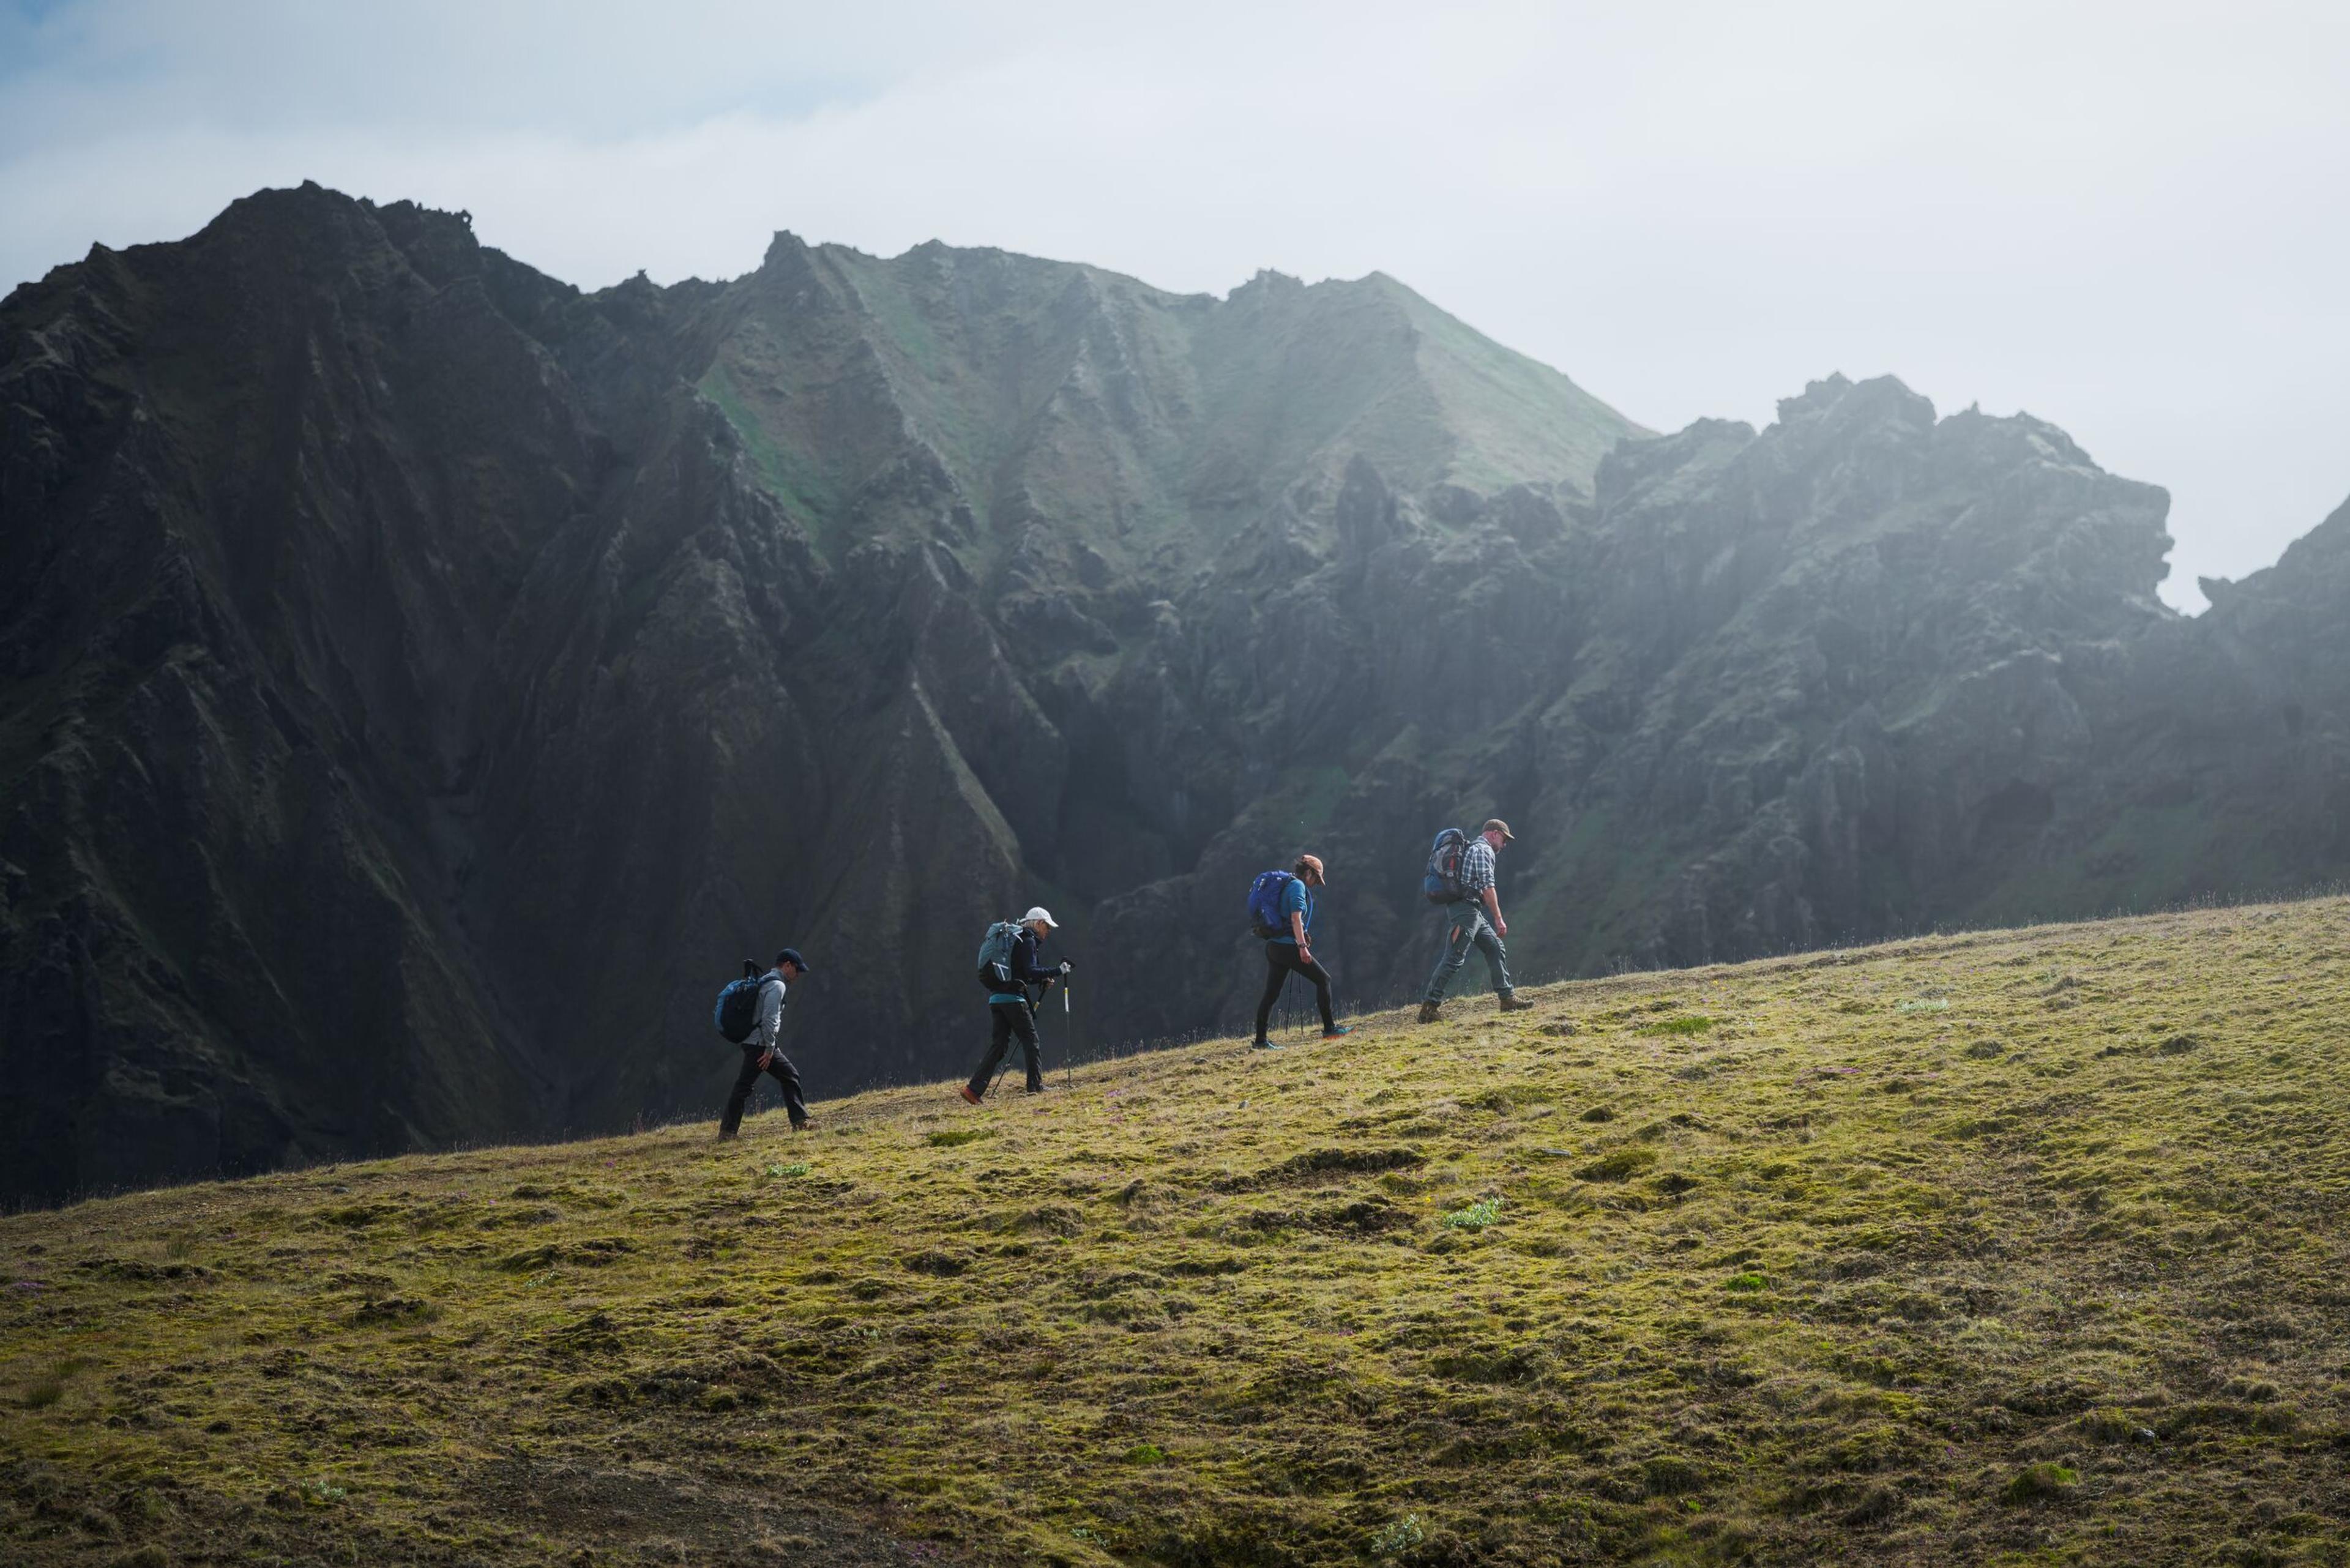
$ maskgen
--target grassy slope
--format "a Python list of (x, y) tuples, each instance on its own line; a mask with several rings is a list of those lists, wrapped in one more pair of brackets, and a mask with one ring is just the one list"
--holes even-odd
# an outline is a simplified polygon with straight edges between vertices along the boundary
[[(1522, 1023), (1477, 1000), (1430, 1031), (1383, 1017), (1344, 1044), (1254, 1058), (1230, 1043), (1100, 1065), (1061, 1094), (967, 1111), (933, 1086), (828, 1104), (824, 1131), (795, 1141), (772, 1115), (724, 1149), (701, 1127), (568, 1147), (425, 1157), (130, 1197), (0, 1221), (0, 1541), (27, 1562), (167, 1562), (198, 1548), (342, 1561), (617, 1562), (681, 1548), (695, 1561), (1547, 1562), (1560, 1559), (2337, 1563), (2345, 1559), (2345, 1041), (2342, 900), (1916, 941), (1876, 950), (1545, 988)], [(1440, 1217), (1491, 1198), (1494, 1224), (1448, 1228)]]

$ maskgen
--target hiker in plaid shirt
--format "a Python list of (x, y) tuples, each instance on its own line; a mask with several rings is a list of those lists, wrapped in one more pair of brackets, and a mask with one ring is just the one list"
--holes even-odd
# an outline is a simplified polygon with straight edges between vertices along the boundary
[(1532, 1007), (1515, 998), (1513, 983), (1508, 974), (1503, 940), (1508, 929), (1500, 910), (1495, 878), (1495, 854), (1514, 836), (1502, 819), (1489, 819), (1462, 852), (1460, 875), (1464, 898), (1451, 906), (1454, 920), (1446, 950), (1431, 976), (1417, 1019), (1423, 1023), (1436, 1021), (1449, 987), (1464, 962), (1471, 947), (1475, 946), (1484, 957), (1502, 1011)]

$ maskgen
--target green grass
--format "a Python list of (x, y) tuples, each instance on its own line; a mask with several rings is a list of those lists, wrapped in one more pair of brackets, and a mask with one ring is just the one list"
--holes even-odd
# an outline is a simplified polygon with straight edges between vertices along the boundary
[(2041, 1460), (2019, 1470), (2002, 1490), (2002, 1501), (2012, 1506), (2031, 1506), (2062, 1500), (2078, 1485), (2079, 1474), (2072, 1467)]
[(1446, 1212), (1440, 1217), (1439, 1223), (1448, 1229), (1480, 1231), (1499, 1221), (1502, 1200), (1497, 1197), (1489, 1197), (1461, 1209)]
[(1970, 936), (1530, 991), (1531, 1013), (1374, 1018), (1345, 1041), (1263, 1058), (1229, 1041), (1080, 1069), (1072, 1090), (969, 1109), (941, 1085), (829, 1102), (813, 1136), (757, 1117), (733, 1146), (699, 1126), (559, 1147), (470, 1150), (155, 1192), (0, 1220), (0, 1559), (44, 1564), (228, 1556), (295, 1562), (1035, 1562), (1066, 1563), (2339, 1563), (2350, 1557), (2339, 1480), (2350, 1431), (2350, 1171), (2348, 904), (2335, 900)]

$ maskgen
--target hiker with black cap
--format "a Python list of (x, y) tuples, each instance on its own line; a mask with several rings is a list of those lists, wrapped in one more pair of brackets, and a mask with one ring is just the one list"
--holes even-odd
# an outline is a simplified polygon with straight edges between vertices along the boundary
[(1032, 908), (1018, 922), (1000, 921), (992, 925), (979, 952), (979, 980), (988, 990), (993, 1030), (991, 1044), (970, 1082), (958, 1092), (972, 1106), (980, 1104), (1015, 1037), (1024, 1048), (1027, 1094), (1044, 1092), (1040, 1046), (1033, 1011), (1055, 980), (1066, 980), (1072, 968), (1066, 961), (1048, 970), (1039, 959), (1039, 940), (1057, 925), (1042, 906)]
[(1332, 1011), (1332, 979), (1313, 954), (1311, 943), (1316, 904), (1311, 891), (1326, 885), (1325, 865), (1315, 855), (1300, 855), (1290, 872), (1268, 871), (1260, 875), (1252, 886), (1250, 905), (1255, 930), (1265, 940), (1266, 979), (1255, 1015), (1254, 1049), (1278, 1049), (1268, 1037), (1268, 1018), (1291, 972), (1305, 977), (1315, 988), (1315, 999), (1325, 1039), (1338, 1039), (1352, 1031), (1336, 1023)]
[(736, 1138), (744, 1108), (754, 1094), (760, 1073), (768, 1073), (780, 1084), (793, 1130), (805, 1131), (812, 1127), (796, 1069), (782, 1053), (778, 1044), (788, 983), (807, 972), (808, 966), (796, 949), (781, 949), (769, 971), (758, 977), (755, 1024), (741, 1044), (743, 1061), (725, 1109), (718, 1137), (723, 1140)]
[(1461, 969), (1472, 944), (1483, 954), (1502, 1012), (1523, 1010), (1534, 1004), (1518, 1001), (1507, 967), (1503, 940), (1509, 929), (1500, 911), (1495, 878), (1495, 854), (1514, 837), (1505, 821), (1487, 819), (1476, 838), (1467, 838), (1457, 829), (1448, 829), (1437, 839), (1425, 884), (1429, 898), (1447, 905), (1453, 918), (1447, 947), (1431, 975), (1417, 1020), (1421, 1023), (1436, 1022), (1450, 983)]

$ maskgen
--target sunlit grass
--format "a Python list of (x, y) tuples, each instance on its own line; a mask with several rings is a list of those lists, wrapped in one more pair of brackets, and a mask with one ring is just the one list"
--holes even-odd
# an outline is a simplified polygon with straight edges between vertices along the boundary
[(224, 1549), (292, 1561), (903, 1561), (890, 1541), (951, 1558), (1057, 1563), (2043, 1562), (2337, 1562), (2350, 1252), (2350, 978), (2339, 955), (2342, 901), (1985, 935), (1534, 990), (1529, 1014), (1466, 1008), (1426, 1029), (1401, 1014), (1270, 1059), (1236, 1040), (1081, 1069), (1072, 1089), (968, 1108), (943, 1085), (831, 1102), (812, 1136), (756, 1117), (732, 1146), (702, 1126), (559, 1147), (468, 1151), (157, 1192), (0, 1222), (0, 1539), (24, 1562), (173, 1561)]

